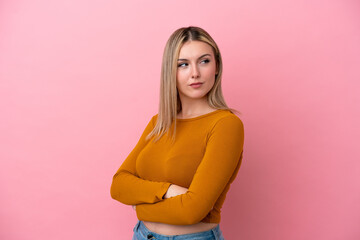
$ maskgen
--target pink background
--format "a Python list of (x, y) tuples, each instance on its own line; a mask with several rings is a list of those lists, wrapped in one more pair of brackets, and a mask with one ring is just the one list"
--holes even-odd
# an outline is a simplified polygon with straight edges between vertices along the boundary
[(225, 97), (229, 105), (241, 111), (245, 129), (244, 162), (223, 206), (221, 227), (227, 240), (301, 240), (305, 239), (354, 240), (360, 239), (360, 156), (358, 148), (360, 133), (360, 2), (356, 0), (337, 0), (311, 1), (299, 0), (189, 1), (144, 1), (76, 0), (51, 1), (45, 0), (19, 1), (1, 0), (0, 6), (0, 240), (130, 239), (137, 218), (131, 207), (121, 204), (110, 198), (110, 185), (114, 173), (133, 148), (150, 118), (157, 112), (161, 61), (164, 46), (171, 33), (179, 27), (193, 25), (202, 27), (211, 34), (220, 47), (224, 63), (223, 88)]

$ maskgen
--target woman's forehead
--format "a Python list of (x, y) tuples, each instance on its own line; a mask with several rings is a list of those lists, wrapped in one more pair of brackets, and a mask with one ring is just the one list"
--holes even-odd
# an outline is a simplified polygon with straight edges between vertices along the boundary
[(198, 58), (205, 54), (213, 55), (213, 51), (212, 47), (208, 44), (204, 42), (200, 41), (188, 41), (190, 42), (185, 42), (181, 48), (179, 54), (179, 59)]

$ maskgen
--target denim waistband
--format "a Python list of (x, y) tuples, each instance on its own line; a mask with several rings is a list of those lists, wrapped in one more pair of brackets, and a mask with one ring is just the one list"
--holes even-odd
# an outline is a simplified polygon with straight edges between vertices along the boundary
[(181, 235), (164, 235), (153, 232), (148, 229), (141, 220), (138, 220), (138, 221), (134, 228), (134, 232), (138, 231), (138, 232), (144, 239), (163, 240), (179, 240), (200, 239), (223, 239), (222, 237), (222, 233), (220, 229), (219, 225), (210, 230), (196, 233), (185, 234)]

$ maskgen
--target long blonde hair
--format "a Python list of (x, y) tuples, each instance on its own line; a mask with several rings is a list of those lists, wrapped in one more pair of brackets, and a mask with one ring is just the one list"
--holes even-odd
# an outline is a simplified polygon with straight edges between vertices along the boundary
[(176, 85), (177, 63), (180, 50), (184, 43), (191, 41), (201, 41), (209, 44), (212, 48), (215, 56), (218, 73), (216, 76), (214, 85), (207, 95), (207, 98), (209, 106), (216, 109), (225, 109), (229, 110), (233, 113), (235, 112), (240, 113), (235, 109), (229, 108), (224, 99), (221, 86), (222, 70), (222, 58), (218, 46), (212, 38), (206, 31), (199, 27), (191, 26), (178, 29), (171, 35), (167, 42), (163, 53), (160, 86), (159, 112), (156, 124), (153, 130), (147, 135), (146, 140), (156, 135), (155, 141), (159, 140), (164, 134), (169, 134), (171, 128), (173, 125), (172, 132), (172, 140), (175, 141), (176, 127), (176, 121), (177, 115), (181, 110), (181, 103)]

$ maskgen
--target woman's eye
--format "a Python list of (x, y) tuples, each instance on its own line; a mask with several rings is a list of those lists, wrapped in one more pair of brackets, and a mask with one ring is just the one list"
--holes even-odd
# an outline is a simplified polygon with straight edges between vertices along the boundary
[[(188, 66), (188, 63), (182, 63), (178, 64), (178, 67), (184, 67)], [(205, 63), (206, 64), (210, 62), (210, 60), (209, 59), (205, 59), (201, 61), (201, 63)]]
[(182, 67), (187, 65), (187, 63), (182, 63), (177, 65), (179, 66), (177, 67)]

